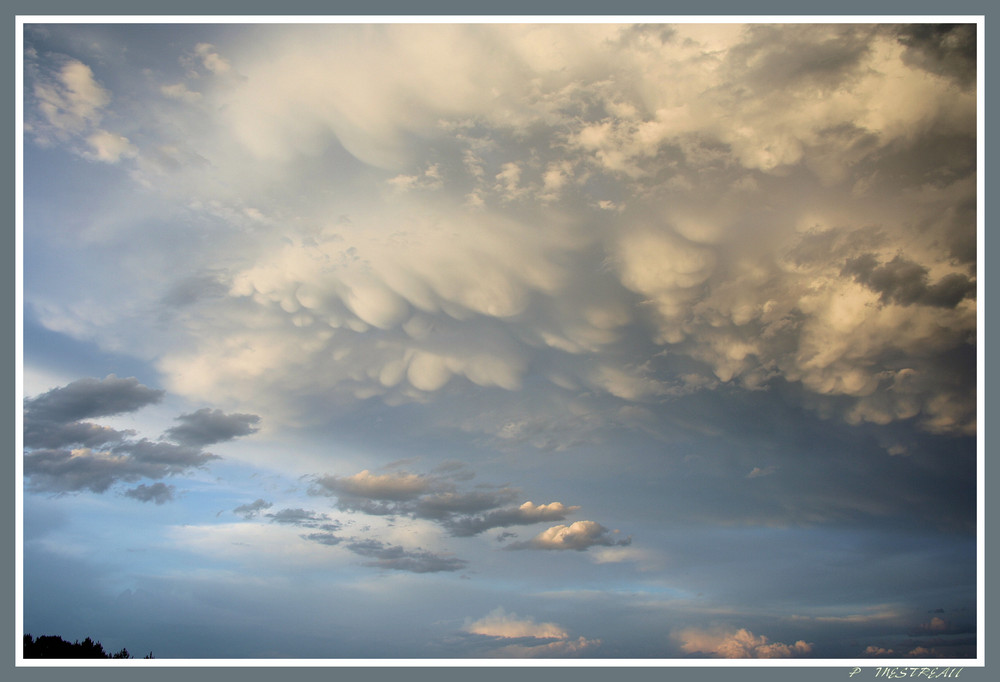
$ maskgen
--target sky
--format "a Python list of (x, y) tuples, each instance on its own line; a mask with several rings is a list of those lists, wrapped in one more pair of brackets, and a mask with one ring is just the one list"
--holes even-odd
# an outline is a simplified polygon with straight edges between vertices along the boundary
[(95, 640), (162, 658), (695, 659), (974, 659), (977, 655), (977, 26), (922, 24), (27, 24), (23, 39), (23, 633)]

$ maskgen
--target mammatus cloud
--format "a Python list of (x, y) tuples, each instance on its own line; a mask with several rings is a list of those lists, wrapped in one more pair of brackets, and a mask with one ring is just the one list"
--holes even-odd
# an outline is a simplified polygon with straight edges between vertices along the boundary
[[(551, 393), (585, 386), (624, 403), (658, 402), (678, 393), (733, 385), (756, 391), (781, 378), (817, 396), (816, 409), (837, 411), (850, 423), (916, 420), (934, 433), (974, 432), (970, 361), (975, 325), (975, 94), (967, 75), (975, 72), (974, 33), (968, 26), (927, 28), (869, 25), (751, 26), (709, 33), (696, 27), (545, 26), (384, 26), (363, 33), (337, 26), (306, 36), (288, 32), (273, 38), (272, 59), (233, 64), (218, 46), (197, 45), (190, 54), (191, 66), (214, 75), (239, 69), (247, 81), (198, 84), (218, 102), (214, 131), (261, 163), (292, 162), (335, 140), (360, 163), (381, 172), (376, 201), (357, 196), (331, 221), (329, 206), (298, 207), (302, 230), (284, 229), (278, 248), (262, 248), (232, 269), (223, 295), (185, 322), (194, 343), (165, 351), (161, 365), (178, 391), (197, 396), (286, 395), (279, 387), (293, 384), (309, 405), (333, 394), (346, 400), (427, 401), (460, 383), (519, 392), (530, 367), (557, 358)], [(287, 206), (250, 207), (248, 194), (232, 216), (280, 214)], [(172, 98), (187, 96), (174, 80), (163, 84)], [(233, 186), (241, 186), (242, 168), (228, 170)], [(381, 67), (387, 63), (408, 65), (400, 74)], [(416, 45), (440, 45), (449, 58)], [(685, 358), (680, 370), (663, 358)], [(540, 53), (538, 43), (561, 47)]]
[(494, 639), (496, 646), (489, 649), (488, 656), (506, 658), (564, 657), (577, 656), (590, 653), (601, 644), (601, 640), (592, 640), (581, 637), (574, 640), (564, 628), (554, 623), (548, 622), (538, 623), (530, 618), (520, 618), (514, 613), (508, 613), (501, 606), (480, 619), (466, 623), (463, 631), (470, 634)]
[(528, 541), (513, 543), (507, 546), (508, 549), (574, 550), (579, 551), (584, 551), (594, 546), (626, 546), (631, 544), (631, 536), (617, 541), (613, 537), (618, 531), (612, 531), (593, 521), (585, 520), (573, 522), (569, 525), (559, 525), (551, 527)]
[(707, 654), (722, 658), (784, 658), (809, 656), (812, 651), (812, 645), (800, 639), (791, 645), (778, 642), (770, 642), (767, 637), (755, 635), (747, 629), (732, 631), (714, 630), (710, 631), (692, 628), (675, 633), (674, 637), (680, 641), (682, 650), (689, 653)]
[[(53, 492), (76, 492), (86, 490), (102, 494), (118, 481), (133, 482), (143, 478), (156, 479), (179, 475), (203, 467), (217, 456), (200, 449), (197, 438), (186, 444), (133, 438), (134, 431), (121, 431), (81, 420), (96, 417), (105, 417), (134, 411), (161, 400), (164, 392), (146, 387), (133, 378), (123, 379), (110, 375), (102, 380), (89, 378), (78, 380), (24, 401), (24, 473), (30, 490)], [(143, 501), (155, 501), (158, 505), (173, 498), (174, 487), (158, 483), (151, 486), (143, 484), (126, 492), (127, 496)], [(216, 419), (225, 422), (228, 418), (220, 412)], [(235, 415), (240, 418), (253, 415)]]

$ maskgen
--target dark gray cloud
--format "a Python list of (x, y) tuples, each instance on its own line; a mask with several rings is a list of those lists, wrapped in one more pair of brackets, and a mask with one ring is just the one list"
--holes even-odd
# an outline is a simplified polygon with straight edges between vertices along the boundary
[(976, 283), (965, 276), (957, 273), (946, 275), (933, 285), (929, 283), (929, 272), (926, 267), (898, 255), (886, 263), (881, 263), (871, 253), (848, 259), (842, 271), (843, 275), (852, 275), (857, 282), (880, 294), (883, 302), (893, 302), (902, 305), (922, 304), (937, 307), (952, 308), (976, 291)]
[[(330, 520), (328, 515), (314, 512), (299, 508), (286, 508), (274, 513), (265, 514), (275, 523), (295, 525), (306, 527), (318, 527), (322, 523)], [(324, 524), (328, 527), (339, 528), (339, 524)]]
[[(314, 495), (337, 496), (336, 508), (344, 511), (359, 512), (376, 516), (404, 516), (429, 520), (437, 523), (453, 536), (465, 537), (477, 535), (489, 529), (562, 520), (580, 508), (556, 502), (535, 505), (531, 500), (517, 506), (508, 505), (521, 493), (516, 488), (505, 487), (490, 489), (484, 486), (472, 491), (459, 491), (454, 483), (454, 476), (418, 475), (401, 471), (378, 475), (366, 470), (352, 476), (317, 476), (309, 492)], [(463, 471), (460, 481), (472, 478)]]
[(453, 536), (473, 536), (490, 529), (538, 523), (564, 520), (568, 514), (578, 510), (576, 506), (570, 507), (557, 503), (546, 505), (535, 505), (529, 501), (520, 506), (495, 509), (483, 514), (469, 515), (457, 515), (446, 518), (443, 524)]
[(869, 49), (873, 27), (846, 25), (814, 25), (792, 33), (780, 26), (758, 25), (747, 27), (745, 43), (730, 51), (728, 57), (733, 73), (739, 76), (737, 91), (745, 91), (747, 83), (766, 91), (771, 89), (813, 85), (836, 87), (856, 70)]
[(175, 487), (158, 482), (151, 485), (141, 484), (135, 488), (125, 491), (125, 496), (144, 502), (154, 501), (158, 506), (174, 499)]
[(76, 492), (84, 490), (102, 493), (119, 481), (132, 482), (143, 478), (158, 479), (183, 473), (195, 468), (200, 468), (218, 457), (210, 453), (169, 443), (157, 443), (144, 440), (135, 443), (120, 444), (107, 452), (91, 450), (39, 449), (24, 453), (24, 476), (29, 479), (29, 490), (43, 492)]
[(239, 515), (248, 520), (257, 516), (261, 510), (267, 509), (273, 506), (273, 504), (261, 498), (259, 498), (253, 502), (241, 505), (232, 510), (235, 514)]
[[(120, 430), (79, 420), (130, 412), (160, 401), (165, 392), (144, 386), (134, 378), (120, 379), (113, 374), (102, 380), (87, 377), (24, 401), (24, 471), (29, 490), (61, 493), (87, 490), (101, 494), (118, 482), (133, 482), (143, 478), (156, 479), (179, 475), (204, 466), (218, 457), (196, 446), (145, 439), (133, 440), (134, 430)], [(127, 496), (144, 501), (152, 500), (159, 504), (172, 499), (172, 489), (163, 484), (144, 485), (126, 492)]]
[(255, 425), (261, 420), (258, 415), (237, 413), (227, 415), (219, 409), (203, 408), (193, 413), (181, 415), (175, 419), (182, 424), (165, 431), (164, 436), (181, 444), (203, 446), (230, 440), (254, 433), (258, 430)]
[(217, 298), (222, 296), (226, 293), (228, 288), (218, 275), (210, 274), (201, 274), (181, 279), (174, 284), (163, 298), (163, 303), (172, 307), (180, 307), (190, 305), (207, 298)]
[(110, 416), (135, 411), (148, 405), (160, 402), (166, 392), (145, 387), (134, 377), (121, 379), (111, 374), (102, 380), (91, 378), (80, 379), (62, 387), (52, 389), (45, 393), (24, 401), (25, 418), (45, 423), (65, 424), (88, 418)]
[(421, 518), (432, 519), (446, 519), (457, 514), (473, 514), (491, 509), (516, 498), (518, 491), (510, 488), (504, 488), (496, 491), (478, 491), (466, 493), (449, 492), (432, 494), (423, 496), (416, 501), (414, 513)]
[(391, 545), (375, 540), (353, 540), (344, 546), (354, 553), (370, 559), (365, 565), (384, 569), (405, 571), (417, 573), (445, 572), (458, 571), (467, 565), (467, 561), (451, 557), (444, 557), (422, 549), (409, 550), (397, 545)]
[(30, 448), (57, 448), (74, 446), (94, 448), (113, 443), (118, 443), (135, 434), (133, 430), (119, 430), (87, 422), (75, 422), (64, 424), (37, 420), (25, 414), (24, 425), (24, 446)]
[(898, 41), (908, 48), (903, 56), (903, 62), (936, 74), (949, 77), (954, 79), (964, 86), (970, 86), (975, 83), (977, 64), (977, 29), (975, 24), (910, 24), (899, 29)]
[(342, 537), (337, 535), (333, 532), (318, 532), (300, 536), (303, 538), (311, 541), (330, 546), (336, 546), (345, 540)]

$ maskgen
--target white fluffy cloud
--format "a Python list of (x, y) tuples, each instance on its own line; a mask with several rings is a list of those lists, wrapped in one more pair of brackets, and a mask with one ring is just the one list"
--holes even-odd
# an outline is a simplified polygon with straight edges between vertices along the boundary
[[(496, 639), (497, 646), (491, 647), (487, 655), (491, 657), (508, 658), (574, 657), (589, 653), (601, 645), (600, 640), (592, 640), (581, 636), (576, 639), (571, 638), (567, 630), (555, 623), (547, 622), (539, 623), (530, 617), (522, 618), (499, 607), (484, 617), (475, 621), (467, 622), (463, 630), (467, 633)], [(518, 640), (513, 643), (505, 643), (504, 640)]]
[(758, 636), (746, 629), (741, 629), (734, 631), (712, 630), (701, 630), (693, 628), (675, 633), (674, 637), (679, 640), (684, 651), (690, 653), (708, 654), (722, 658), (785, 658), (809, 656), (812, 651), (812, 645), (802, 640), (798, 640), (793, 645), (770, 641), (764, 636)]
[(532, 618), (520, 618), (514, 613), (507, 613), (501, 606), (486, 616), (478, 620), (466, 624), (465, 631), (470, 633), (495, 637), (510, 638), (528, 637), (548, 639), (564, 639), (568, 637), (566, 630), (554, 623), (536, 623)]
[(593, 546), (627, 546), (631, 541), (630, 537), (619, 540), (613, 538), (619, 531), (611, 531), (595, 521), (583, 520), (567, 525), (559, 525), (551, 527), (540, 533), (530, 540), (525, 542), (514, 543), (508, 546), (511, 549), (572, 550), (583, 551)]

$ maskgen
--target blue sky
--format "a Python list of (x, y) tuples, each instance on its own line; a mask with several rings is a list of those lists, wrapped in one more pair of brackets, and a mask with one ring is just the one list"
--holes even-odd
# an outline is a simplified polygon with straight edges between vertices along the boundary
[(27, 24), (24, 33), (24, 358), (23, 629), (174, 658), (969, 658), (977, 655), (976, 544), (976, 26), (653, 24), (117, 25)]

